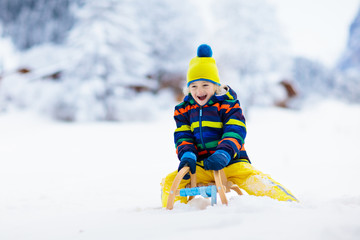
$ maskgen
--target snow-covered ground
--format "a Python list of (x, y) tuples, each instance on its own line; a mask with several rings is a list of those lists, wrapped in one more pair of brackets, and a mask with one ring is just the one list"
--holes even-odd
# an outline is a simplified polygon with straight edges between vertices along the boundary
[(247, 114), (248, 126), (247, 149), (254, 166), (268, 174), (291, 190), (302, 203), (279, 202), (265, 197), (241, 196), (230, 195), (229, 206), (216, 205), (212, 207), (207, 200), (199, 198), (187, 205), (177, 204), (172, 212), (160, 208), (160, 180), (168, 173), (176, 169), (178, 164), (173, 143), (174, 124), (171, 111), (163, 113), (157, 121), (124, 123), (59, 123), (27, 114), (15, 113), (0, 116), (0, 240), (63, 240), (84, 239), (88, 240), (149, 239), (272, 239), (360, 239), (360, 151), (358, 147), (360, 130), (360, 106), (329, 100), (307, 106), (301, 111), (266, 108), (254, 108)]

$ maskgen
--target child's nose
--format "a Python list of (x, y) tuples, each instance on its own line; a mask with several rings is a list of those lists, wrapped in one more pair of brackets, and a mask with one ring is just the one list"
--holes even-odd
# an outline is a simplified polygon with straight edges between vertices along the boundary
[(201, 88), (200, 87), (197, 91), (197, 94), (200, 95), (204, 93), (204, 90)]

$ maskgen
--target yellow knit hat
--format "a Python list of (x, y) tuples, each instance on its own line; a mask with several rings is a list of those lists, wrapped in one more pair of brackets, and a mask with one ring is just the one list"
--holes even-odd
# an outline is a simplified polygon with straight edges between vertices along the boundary
[(218, 71), (215, 60), (212, 56), (212, 51), (210, 46), (205, 44), (203, 44), (198, 47), (197, 53), (197, 57), (195, 57), (190, 61), (189, 68), (187, 74), (187, 86), (189, 86), (192, 82), (197, 81), (208, 81), (218, 85), (220, 85), (220, 81), (218, 73)]

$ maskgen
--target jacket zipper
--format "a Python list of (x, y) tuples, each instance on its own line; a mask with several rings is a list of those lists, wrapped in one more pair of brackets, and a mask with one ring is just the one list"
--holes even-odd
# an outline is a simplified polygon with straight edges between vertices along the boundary
[(202, 130), (202, 106), (200, 106), (199, 119), (199, 120), (200, 136), (202, 145), (203, 145), (204, 150), (206, 150), (206, 147), (203, 139)]

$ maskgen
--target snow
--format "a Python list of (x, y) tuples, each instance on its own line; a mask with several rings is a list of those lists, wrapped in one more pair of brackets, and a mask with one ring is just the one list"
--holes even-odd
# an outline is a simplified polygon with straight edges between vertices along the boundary
[(0, 239), (11, 240), (116, 239), (176, 239), (193, 238), (216, 239), (220, 238), (235, 239), (360, 239), (360, 193), (358, 185), (360, 181), (359, 166), (360, 152), (357, 148), (360, 117), (360, 105), (347, 105), (332, 99), (317, 103), (311, 102), (301, 111), (254, 107), (247, 113), (248, 127), (247, 150), (255, 167), (268, 174), (291, 190), (301, 203), (281, 202), (263, 197), (229, 195), (229, 206), (217, 205), (211, 207), (208, 199), (197, 198), (187, 205), (177, 204), (172, 212), (160, 208), (160, 181), (166, 174), (176, 169), (178, 164), (173, 143), (173, 131), (175, 126), (172, 117), (172, 110), (162, 111), (156, 120), (144, 122), (100, 123), (87, 122), (79, 123), (66, 123), (56, 122), (27, 113), (11, 113), (0, 116)]

